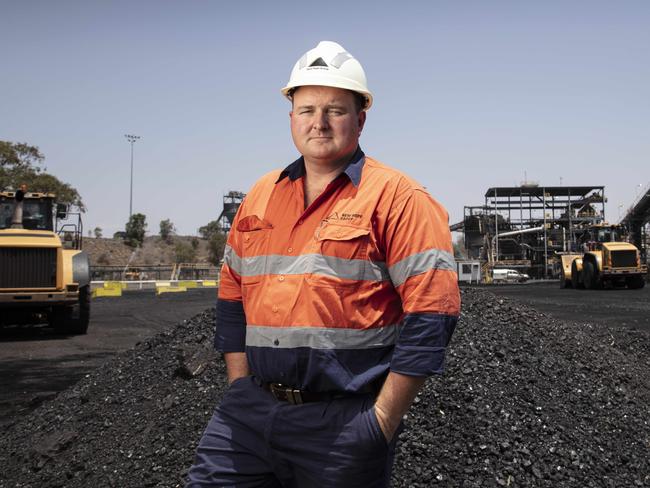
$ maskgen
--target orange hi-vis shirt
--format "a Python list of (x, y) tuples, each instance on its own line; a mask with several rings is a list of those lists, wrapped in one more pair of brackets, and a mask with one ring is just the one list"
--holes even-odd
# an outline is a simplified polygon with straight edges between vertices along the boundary
[(308, 208), (304, 207), (304, 162), (302, 157), (282, 171), (274, 171), (260, 179), (244, 199), (233, 222), (225, 250), (217, 306), (216, 348), (224, 352), (246, 352), (252, 373), (263, 381), (281, 383), (303, 390), (357, 392), (382, 379), (389, 370), (407, 375), (424, 376), (442, 372), (445, 352), (457, 321), (460, 300), (447, 213), (421, 186), (401, 173), (366, 156), (359, 148), (344, 172), (331, 182)]

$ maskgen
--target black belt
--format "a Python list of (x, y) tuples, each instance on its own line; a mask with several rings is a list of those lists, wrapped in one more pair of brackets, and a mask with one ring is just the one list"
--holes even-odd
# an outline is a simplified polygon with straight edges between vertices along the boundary
[(330, 392), (312, 392), (293, 388), (282, 384), (257, 381), (260, 386), (271, 393), (277, 400), (286, 402), (293, 405), (297, 405), (305, 403), (329, 401), (335, 399), (348, 397), (360, 394), (378, 393), (379, 388), (371, 385), (356, 393)]

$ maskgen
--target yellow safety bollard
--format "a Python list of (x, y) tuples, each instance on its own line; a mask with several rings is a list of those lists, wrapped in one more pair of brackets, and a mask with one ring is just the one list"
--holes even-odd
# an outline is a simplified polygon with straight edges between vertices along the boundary
[(121, 286), (116, 288), (97, 288), (93, 290), (91, 294), (93, 298), (98, 297), (117, 297), (122, 296), (122, 290)]
[(197, 288), (198, 286), (197, 282), (195, 281), (179, 281), (178, 284), (179, 287), (192, 288)]
[(188, 288), (184, 287), (183, 287), (161, 286), (157, 286), (156, 289), (156, 295), (159, 295), (165, 293), (186, 292)]
[(118, 281), (105, 281), (104, 284), (104, 288), (107, 289), (118, 289), (122, 290), (126, 289), (127, 285), (125, 283)]

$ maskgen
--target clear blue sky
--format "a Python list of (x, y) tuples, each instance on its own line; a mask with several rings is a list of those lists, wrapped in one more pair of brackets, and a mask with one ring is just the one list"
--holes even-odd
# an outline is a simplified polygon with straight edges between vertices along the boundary
[(78, 188), (87, 205), (85, 228), (102, 227), (106, 236), (122, 228), (128, 217), (130, 147), (123, 135), (129, 132), (143, 137), (135, 146), (134, 210), (146, 214), (150, 233), (157, 233), (160, 219), (171, 218), (181, 234), (191, 234), (220, 213), (222, 195), (229, 190), (247, 191), (257, 177), (298, 157), (290, 137), (287, 102), (279, 93), (297, 59), (321, 40), (336, 40), (362, 62), (375, 98), (360, 144), (366, 153), (400, 169), (421, 182), (448, 208), (452, 222), (461, 219), (464, 205), (481, 205), (487, 187), (519, 185), (526, 177), (545, 185), (606, 185), (609, 219), (617, 221), (618, 205), (628, 206), (650, 179), (650, 1), (404, 1), (330, 2), (208, 1), (60, 1), (0, 0), (0, 139), (35, 144), (45, 153), (47, 170)]

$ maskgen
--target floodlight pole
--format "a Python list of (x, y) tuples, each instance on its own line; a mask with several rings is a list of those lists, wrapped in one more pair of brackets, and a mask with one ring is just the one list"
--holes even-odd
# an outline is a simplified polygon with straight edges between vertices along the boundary
[(132, 214), (132, 206), (133, 184), (133, 172), (134, 150), (134, 143), (141, 137), (135, 135), (129, 134), (125, 134), (126, 139), (128, 140), (131, 145), (131, 153), (130, 176), (130, 196), (129, 217), (130, 221)]

